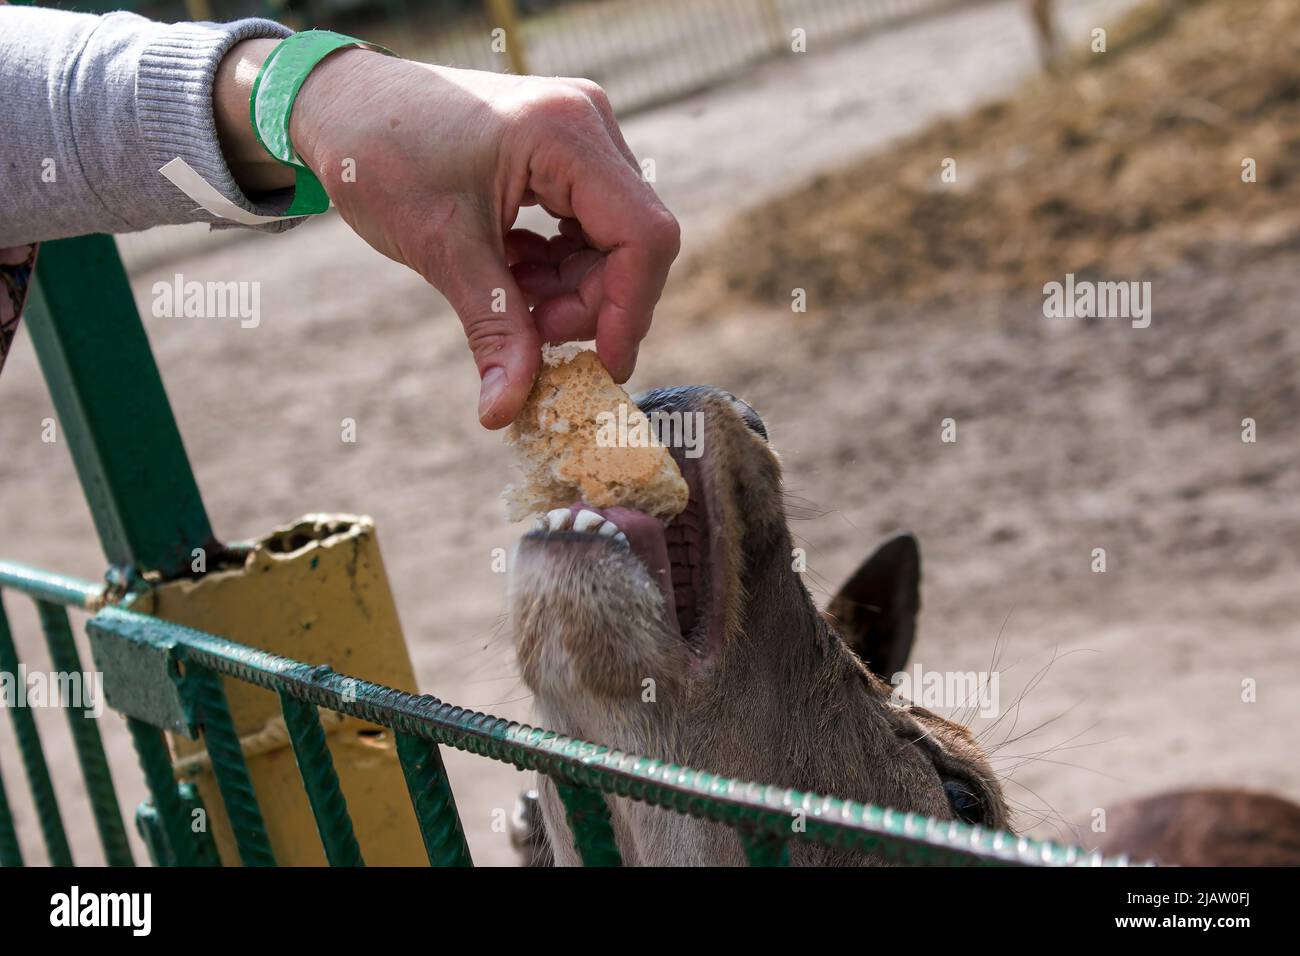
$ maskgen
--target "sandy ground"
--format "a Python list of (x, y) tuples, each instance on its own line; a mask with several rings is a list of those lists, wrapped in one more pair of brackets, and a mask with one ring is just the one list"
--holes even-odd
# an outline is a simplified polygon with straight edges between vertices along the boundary
[[(1246, 783), (1300, 797), (1293, 728), (1300, 713), (1297, 479), (1288, 456), (1296, 446), (1300, 337), (1294, 327), (1297, 250), (1283, 247), (1155, 276), (1156, 318), (1149, 330), (1044, 323), (1039, 298), (984, 301), (931, 309), (852, 307), (801, 315), (757, 306), (701, 317), (691, 287), (670, 290), (633, 386), (711, 382), (750, 398), (767, 419), (792, 492), (810, 503), (795, 529), (809, 550), (810, 586), (821, 593), (845, 577), (884, 531), (904, 524), (919, 533), (925, 555), (925, 609), (917, 658), (928, 668), (985, 669), (1000, 631), (1004, 700), (1012, 699), (1055, 654), (1057, 661), (990, 741), (1063, 717), (997, 752), (1030, 833), (1058, 837), (1112, 799), (1178, 784)], [(508, 479), (506, 449), (473, 421), (476, 380), (458, 327), (443, 302), (408, 271), (377, 258), (333, 218), (282, 236), (219, 243), (164, 265), (148, 242), (127, 245), (137, 297), (146, 316), (151, 282), (172, 276), (261, 282), (263, 322), (254, 330), (214, 321), (145, 319), (216, 530), (227, 539), (250, 537), (309, 510), (357, 511), (374, 515), (422, 691), (503, 716), (527, 720), (530, 705), (501, 627), (505, 578), (491, 571), (491, 549), (511, 546), (520, 529), (504, 525), (496, 488)], [(659, 189), (683, 223), (687, 252), (702, 252), (730, 214), (943, 115), (1005, 92), (1035, 64), (1019, 4), (995, 3), (903, 26), (830, 51), (769, 64), (744, 81), (632, 119), (625, 131), (634, 150), (657, 160)], [(4, 374), (0, 423), (0, 554), (95, 579), (103, 572), (91, 525), (64, 447), (40, 443), (40, 420), (52, 413), (25, 336)], [(472, 849), (480, 864), (512, 863), (504, 838), (489, 829), (495, 808), (509, 808), (525, 778), (509, 768), (454, 753), (447, 758)], [(98, 859), (61, 716), (38, 713), (79, 860)], [(0, 722), (0, 758), (31, 861), (44, 858), (21, 785), (9, 722)], [(143, 795), (120, 721), (103, 722), (126, 808)], [(1125, 2), (1070, 3), (1064, 23), (1078, 37), (1128, 6)], [(33, 616), (20, 600), (6, 602), (25, 660), (44, 660)], [(1249, 415), (1261, 421), (1259, 442), (1242, 444), (1239, 421)], [(1238, 702), (1245, 677), (1258, 679), (1258, 704)], [(939, 441), (942, 418), (958, 420), (958, 442)], [(357, 420), (358, 443), (340, 442), (341, 419)], [(1088, 570), (1094, 547), (1107, 548), (1107, 573)], [(340, 281), (359, 265), (365, 281)]]

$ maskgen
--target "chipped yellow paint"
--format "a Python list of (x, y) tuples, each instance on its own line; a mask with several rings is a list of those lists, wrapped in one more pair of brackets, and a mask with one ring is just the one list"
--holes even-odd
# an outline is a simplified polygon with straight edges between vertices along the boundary
[[(415, 693), (413, 669), (400, 628), (371, 518), (346, 515), (309, 515), (253, 543), (240, 569), (214, 570), (198, 579), (161, 584), (132, 603), (134, 609), (300, 661), (328, 664), (338, 672)], [(324, 713), (322, 722), (364, 859), (370, 865), (428, 865), (407, 791), (391, 731), (350, 717)], [(226, 678), (224, 686), (278, 865), (325, 865), (325, 857), (282, 719), (278, 696), (261, 688)], [(198, 786), (223, 864), (239, 865), (234, 839), (201, 741), (170, 737), (180, 773)]]

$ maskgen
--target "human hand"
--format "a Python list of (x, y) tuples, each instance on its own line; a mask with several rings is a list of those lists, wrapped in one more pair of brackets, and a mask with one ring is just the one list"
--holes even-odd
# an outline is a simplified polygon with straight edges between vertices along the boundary
[[(423, 65), (355, 48), (332, 54), (309, 75), (296, 100), (289, 131), (296, 151), (321, 181), (346, 222), (375, 249), (415, 270), (446, 296), (460, 317), (481, 378), (479, 420), (496, 429), (514, 420), (529, 392), (539, 364), (541, 342), (595, 339), (600, 358), (620, 383), (628, 379), (679, 245), (678, 224), (644, 180), (601, 89), (589, 81), (512, 76)], [(560, 235), (548, 238), (512, 227), (522, 206), (538, 204), (558, 220)]]

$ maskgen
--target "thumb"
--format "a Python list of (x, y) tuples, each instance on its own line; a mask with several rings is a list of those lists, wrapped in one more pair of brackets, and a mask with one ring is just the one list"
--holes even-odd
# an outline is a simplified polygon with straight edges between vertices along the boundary
[(481, 424), (488, 429), (499, 429), (513, 421), (520, 411), (532, 387), (540, 362), (540, 340), (525, 299), (506, 265), (501, 251), (481, 239), (458, 249), (454, 266), (448, 270), (448, 287), (442, 290), (460, 318), (481, 379), (478, 413)]

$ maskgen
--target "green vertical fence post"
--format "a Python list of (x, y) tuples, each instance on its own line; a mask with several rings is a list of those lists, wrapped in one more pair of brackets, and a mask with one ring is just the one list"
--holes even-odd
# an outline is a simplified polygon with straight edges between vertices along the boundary
[(588, 867), (608, 867), (621, 866), (621, 859), (616, 845), (608, 808), (603, 795), (597, 790), (582, 786), (569, 786), (557, 782), (557, 790), (566, 808), (567, 819), (574, 838), (576, 848), (584, 865)]
[(316, 707), (281, 690), (279, 695), (286, 726), (328, 863), (332, 866), (360, 866), (364, 864), (351, 820)]
[[(85, 700), (79, 707), (75, 702), (63, 701), (64, 706), (106, 862), (110, 866), (132, 866), (133, 862), (119, 805), (99, 731), (94, 717), (85, 713)], [(65, 608), (39, 600), (37, 606), (42, 628), (46, 637), (54, 670), (65, 675), (81, 675), (81, 664)]]
[(275, 866), (275, 860), (260, 809), (220, 677), (212, 671), (199, 665), (189, 664), (185, 680), (191, 685), (198, 705), (204, 740), (241, 859), (245, 866)]
[[(58, 866), (72, 866), (72, 859), (55, 793), (33, 715), (29, 706), (13, 706), (10, 710), (20, 751), (51, 865)], [(2, 601), (0, 604), (0, 671), (14, 675), (16, 680), (19, 673), (19, 662)]]
[(155, 860), (162, 865), (171, 861), (183, 866), (198, 865), (201, 861), (196, 847), (197, 843), (174, 774), (164, 735), (161, 730), (137, 718), (128, 717), (127, 722), (146, 783), (152, 798), (154, 809), (161, 821), (171, 853), (171, 860)]
[(454, 798), (437, 743), (416, 736), (399, 732), (396, 736), (396, 748), (430, 864), (435, 867), (470, 867), (472, 861)]
[(789, 849), (787, 841), (770, 834), (740, 829), (738, 833), (749, 865), (753, 867), (783, 867), (789, 865)]
[(109, 564), (128, 573), (156, 569), (166, 580), (188, 573), (195, 547), (210, 552), (217, 545), (113, 238), (102, 235), (93, 235), (42, 243), (25, 320)]
[(0, 867), (19, 867), (23, 865), (21, 850), (17, 837), (10, 808), (4, 786), (3, 775), (0, 773)]

